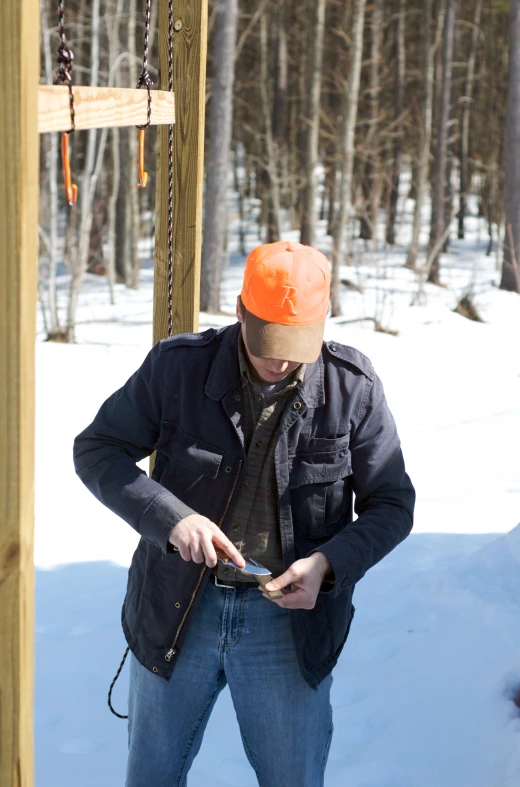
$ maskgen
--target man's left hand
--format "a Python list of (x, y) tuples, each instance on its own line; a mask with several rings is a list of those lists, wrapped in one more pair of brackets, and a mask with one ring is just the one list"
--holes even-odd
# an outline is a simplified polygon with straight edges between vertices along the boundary
[[(281, 590), (284, 594), (284, 599), (269, 599), (281, 607), (292, 609), (310, 609), (314, 608), (319, 590), (325, 576), (331, 569), (331, 563), (323, 552), (317, 552), (308, 557), (297, 560), (281, 575), (270, 581), (264, 588), (259, 588), (263, 591)], [(291, 584), (291, 590), (282, 590)], [(263, 592), (264, 597), (269, 598), (267, 594)]]

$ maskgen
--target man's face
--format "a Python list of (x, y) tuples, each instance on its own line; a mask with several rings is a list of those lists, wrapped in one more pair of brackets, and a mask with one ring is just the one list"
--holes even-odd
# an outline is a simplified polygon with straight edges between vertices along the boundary
[(237, 318), (241, 324), (242, 335), (249, 359), (259, 377), (267, 383), (272, 384), (279, 382), (290, 375), (296, 369), (302, 364), (292, 361), (259, 358), (253, 355), (249, 349), (247, 341), (247, 331), (240, 304), (240, 299), (237, 299), (237, 308), (236, 310)]

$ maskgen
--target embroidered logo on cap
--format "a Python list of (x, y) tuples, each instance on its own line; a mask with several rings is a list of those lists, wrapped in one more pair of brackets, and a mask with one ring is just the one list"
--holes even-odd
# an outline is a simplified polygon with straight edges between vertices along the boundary
[(272, 304), (273, 308), (282, 309), (287, 313), (294, 315), (298, 315), (300, 312), (295, 307), (293, 300), (298, 294), (298, 289), (294, 287), (290, 286), (282, 286), (281, 289), (285, 290), (280, 304)]

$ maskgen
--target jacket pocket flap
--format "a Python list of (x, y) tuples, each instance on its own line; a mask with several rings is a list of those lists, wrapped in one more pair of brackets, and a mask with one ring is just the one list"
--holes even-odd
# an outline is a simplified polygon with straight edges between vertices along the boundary
[(161, 425), (161, 433), (155, 449), (167, 455), (170, 461), (199, 475), (203, 475), (210, 478), (216, 479), (224, 453), (214, 446), (181, 430), (176, 423), (163, 421)]
[(290, 458), (290, 478), (289, 487), (294, 488), (307, 484), (336, 482), (352, 473), (351, 462), (351, 454), (347, 448), (341, 451), (330, 454), (320, 452), (316, 453), (304, 453), (295, 455)]

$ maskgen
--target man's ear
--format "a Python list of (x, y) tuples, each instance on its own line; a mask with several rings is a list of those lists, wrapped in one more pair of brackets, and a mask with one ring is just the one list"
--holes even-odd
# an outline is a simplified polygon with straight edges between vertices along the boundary
[(240, 323), (243, 323), (243, 319), (241, 299), (239, 294), (239, 296), (237, 296), (236, 309), (236, 314), (237, 318)]

